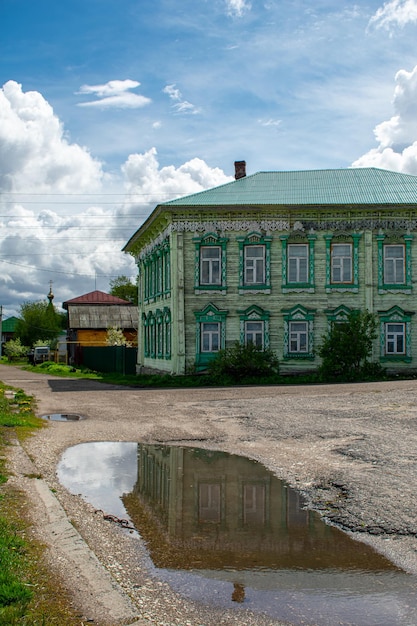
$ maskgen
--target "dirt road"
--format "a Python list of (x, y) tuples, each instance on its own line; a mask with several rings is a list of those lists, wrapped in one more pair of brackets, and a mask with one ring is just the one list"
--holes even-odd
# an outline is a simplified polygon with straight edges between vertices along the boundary
[(56, 468), (62, 452), (69, 446), (86, 441), (139, 441), (151, 443), (174, 443), (226, 451), (259, 460), (275, 474), (303, 492), (311, 506), (362, 541), (369, 543), (407, 571), (417, 574), (417, 381), (406, 381), (351, 385), (299, 387), (261, 387), (178, 390), (144, 390), (104, 385), (92, 381), (55, 378), (22, 371), (15, 367), (0, 366), (0, 380), (36, 397), (38, 415), (53, 413), (80, 413), (88, 419), (73, 423), (53, 422), (11, 452), (15, 484), (26, 492), (32, 503), (34, 527), (38, 536), (48, 544), (51, 565), (65, 580), (82, 615), (100, 625), (137, 624), (208, 626), (219, 624), (263, 625), (279, 623), (247, 613), (209, 609), (181, 598), (162, 582), (150, 577), (146, 567), (147, 555), (142, 547), (142, 558), (138, 558), (137, 538), (134, 560), (132, 554), (132, 538), (94, 513), (94, 509), (77, 496), (70, 495), (57, 481)]

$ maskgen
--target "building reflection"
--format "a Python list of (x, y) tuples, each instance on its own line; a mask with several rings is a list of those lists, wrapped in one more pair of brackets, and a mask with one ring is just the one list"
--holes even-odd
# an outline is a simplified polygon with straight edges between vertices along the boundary
[[(392, 569), (392, 564), (365, 545), (354, 541), (337, 529), (324, 524), (317, 514), (305, 509), (300, 495), (277, 478), (262, 465), (247, 458), (215, 451), (184, 447), (138, 444), (138, 480), (132, 492), (122, 498), (133, 522), (148, 545), (154, 564), (158, 567), (188, 569), (227, 569), (282, 568), (323, 569), (333, 568), (354, 569)], [(244, 600), (244, 589), (235, 588), (233, 599), (237, 602)]]

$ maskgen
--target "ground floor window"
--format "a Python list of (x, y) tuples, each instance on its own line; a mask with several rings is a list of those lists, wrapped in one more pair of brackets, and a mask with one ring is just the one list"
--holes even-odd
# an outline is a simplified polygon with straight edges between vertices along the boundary
[(412, 358), (411, 351), (411, 319), (415, 312), (409, 312), (402, 310), (399, 306), (394, 306), (389, 311), (379, 311), (380, 321), (380, 360), (388, 362), (397, 360), (400, 361), (410, 362)]
[(144, 349), (144, 356), (150, 358), (167, 359), (171, 359), (171, 315), (170, 311), (167, 307), (162, 310), (158, 309), (154, 311), (150, 311), (142, 316)]
[(203, 322), (201, 325), (201, 352), (218, 352), (220, 347), (220, 323), (218, 322), (210, 323), (212, 322)]
[(264, 342), (264, 321), (246, 321), (245, 324), (245, 346), (251, 343), (258, 347), (263, 348)]
[(308, 309), (301, 305), (297, 305), (289, 309), (283, 309), (284, 317), (284, 359), (295, 358), (303, 358), (314, 359), (314, 322), (315, 310)]
[(386, 323), (386, 355), (400, 355), (405, 354), (405, 323)]
[(289, 322), (289, 353), (300, 354), (308, 353), (308, 326), (307, 322), (295, 322)]

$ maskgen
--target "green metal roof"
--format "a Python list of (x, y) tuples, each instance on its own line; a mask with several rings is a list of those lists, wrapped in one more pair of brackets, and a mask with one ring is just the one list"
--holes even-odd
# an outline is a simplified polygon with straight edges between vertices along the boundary
[(370, 205), (417, 204), (417, 176), (374, 168), (352, 168), (347, 169), (259, 172), (220, 186), (164, 203), (160, 205), (169, 207), (184, 206), (202, 207), (227, 205), (231, 206), (270, 205)]
[(2, 321), (2, 332), (5, 333), (10, 333), (14, 332), (16, 327), (17, 323), (19, 320), (18, 318), (13, 316), (9, 318)]

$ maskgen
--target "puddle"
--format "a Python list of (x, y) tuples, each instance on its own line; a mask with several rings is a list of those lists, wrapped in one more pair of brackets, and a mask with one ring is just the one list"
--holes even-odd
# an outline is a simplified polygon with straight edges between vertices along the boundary
[(65, 451), (58, 468), (59, 481), (72, 493), (80, 494), (93, 505), (108, 514), (131, 520), (146, 543), (154, 566), (154, 573), (183, 595), (197, 601), (239, 610), (245, 608), (297, 625), (334, 626), (409, 626), (417, 623), (417, 577), (405, 573), (366, 545), (352, 540), (348, 535), (324, 523), (316, 513), (304, 509), (300, 495), (274, 476), (261, 464), (239, 456), (193, 448), (161, 446), (118, 442), (95, 442), (77, 445)]
[(77, 414), (70, 414), (54, 413), (52, 414), (43, 415), (42, 418), (43, 419), (51, 421), (57, 421), (68, 422), (79, 421), (87, 418)]

